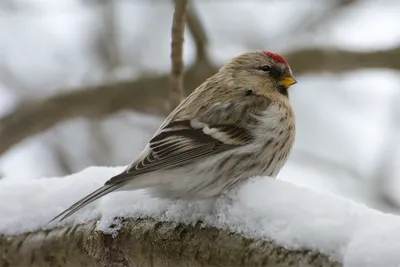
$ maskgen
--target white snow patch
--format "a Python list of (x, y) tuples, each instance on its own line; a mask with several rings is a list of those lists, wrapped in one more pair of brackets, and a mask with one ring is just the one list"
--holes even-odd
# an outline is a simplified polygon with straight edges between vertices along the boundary
[[(265, 177), (257, 177), (246, 182), (215, 202), (209, 200), (201, 201), (171, 201), (155, 199), (147, 195), (145, 190), (112, 193), (89, 205), (61, 224), (80, 223), (102, 216), (97, 226), (100, 230), (107, 231), (113, 234), (117, 234), (118, 225), (110, 230), (109, 225), (116, 222), (114, 218), (121, 216), (137, 218), (142, 217), (152, 217), (161, 221), (172, 221), (188, 223), (194, 223), (198, 220), (203, 220), (205, 225), (226, 229), (248, 236), (271, 240), (285, 247), (295, 249), (309, 249), (324, 253), (348, 266), (400, 266), (400, 256), (398, 252), (400, 248), (400, 217), (380, 212), (346, 199), (327, 193), (318, 192), (286, 182)], [(123, 168), (91, 167), (80, 172), (63, 178), (22, 179), (4, 178), (0, 180), (0, 234), (17, 234), (38, 229), (55, 227), (53, 223), (48, 226), (47, 222), (60, 212), (87, 194), (101, 186), (107, 179), (123, 170)]]

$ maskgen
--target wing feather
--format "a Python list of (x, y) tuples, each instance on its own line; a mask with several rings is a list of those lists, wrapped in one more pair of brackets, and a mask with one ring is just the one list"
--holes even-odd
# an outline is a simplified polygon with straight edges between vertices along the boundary
[(123, 173), (112, 178), (105, 185), (113, 185), (128, 180), (137, 175), (157, 170), (177, 167), (191, 162), (201, 158), (219, 153), (245, 145), (250, 143), (254, 138), (248, 129), (231, 124), (209, 125), (192, 120), (181, 120), (171, 122), (165, 126), (150, 140), (149, 145), (150, 150), (147, 156), (141, 160), (135, 163)]
[(49, 223), (57, 220), (61, 221), (73, 214), (80, 209), (94, 201), (111, 192), (114, 191), (119, 188), (123, 184), (115, 184), (113, 185), (103, 186), (75, 203), (67, 209), (52, 219)]

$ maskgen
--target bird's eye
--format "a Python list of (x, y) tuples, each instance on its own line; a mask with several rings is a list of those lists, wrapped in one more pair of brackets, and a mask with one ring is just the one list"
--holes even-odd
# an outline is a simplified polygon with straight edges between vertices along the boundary
[(277, 68), (274, 67), (270, 68), (269, 74), (273, 77), (277, 77), (281, 76), (281, 71)]
[(278, 68), (274, 66), (270, 67), (270, 66), (265, 65), (258, 68), (258, 69), (269, 74), (269, 76), (276, 78), (277, 77), (281, 76), (282, 73), (281, 72)]
[(246, 91), (246, 96), (249, 96), (254, 94), (253, 90), (249, 89)]
[(271, 69), (271, 67), (264, 65), (266, 66), (263, 66), (259, 67), (259, 70), (261, 70), (265, 72), (269, 72)]

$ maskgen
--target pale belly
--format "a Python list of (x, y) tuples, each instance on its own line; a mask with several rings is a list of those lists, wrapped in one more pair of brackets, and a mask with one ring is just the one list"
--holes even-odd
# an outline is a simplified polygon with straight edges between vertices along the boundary
[(217, 156), (206, 158), (198, 163), (156, 173), (151, 173), (136, 179), (142, 179), (145, 185), (155, 197), (173, 199), (200, 199), (216, 197), (228, 190), (234, 185), (252, 177), (259, 176), (269, 176), (275, 178), (286, 161), (289, 152), (286, 146), (292, 147), (290, 143), (282, 148), (282, 142), (279, 142), (279, 146), (273, 143), (267, 141), (262, 144), (256, 144), (233, 151), (224, 152)]

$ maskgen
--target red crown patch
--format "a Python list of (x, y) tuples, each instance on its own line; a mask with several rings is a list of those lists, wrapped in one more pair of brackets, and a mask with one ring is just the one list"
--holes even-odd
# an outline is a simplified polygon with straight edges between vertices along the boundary
[(277, 62), (283, 63), (287, 63), (285, 59), (281, 55), (271, 52), (264, 52), (265, 55), (269, 56), (275, 60)]

